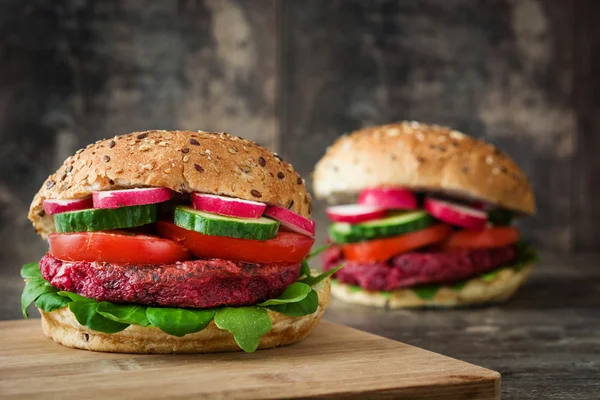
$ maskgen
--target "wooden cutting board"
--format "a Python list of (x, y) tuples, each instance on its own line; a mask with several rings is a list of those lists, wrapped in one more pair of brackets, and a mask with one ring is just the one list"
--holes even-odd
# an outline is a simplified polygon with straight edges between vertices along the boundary
[(99, 353), (67, 348), (55, 343), (43, 335), (39, 320), (0, 322), (0, 398), (89, 399), (122, 398), (132, 399), (177, 398), (210, 399), (337, 398), (470, 399), (500, 399), (500, 373), (398, 342), (325, 321), (304, 341), (291, 346), (252, 353), (228, 353), (201, 355), (138, 355)]

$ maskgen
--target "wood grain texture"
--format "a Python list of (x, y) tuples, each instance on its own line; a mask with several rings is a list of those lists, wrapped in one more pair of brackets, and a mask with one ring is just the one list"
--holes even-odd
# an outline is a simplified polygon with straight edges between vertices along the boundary
[(277, 143), (276, 98), (276, 69), (275, 0), (179, 1), (112, 1), (36, 0), (29, 2), (8, 0), (0, 2), (0, 206), (1, 268), (8, 268), (41, 256), (46, 250), (45, 244), (36, 237), (26, 217), (28, 205), (46, 177), (79, 148), (98, 139), (138, 130), (155, 129), (199, 129), (225, 131), (251, 139), (274, 149)]
[(239, 353), (186, 356), (154, 356), (96, 353), (62, 347), (41, 336), (37, 321), (0, 322), (0, 397), (5, 398), (22, 398), (26, 397), (63, 398), (79, 397), (84, 392), (86, 398), (162, 398), (166, 397), (247, 399), (254, 398), (379, 398), (432, 399), (437, 398), (486, 400), (499, 398), (500, 375), (493, 371), (360, 331), (326, 322), (321, 324), (305, 341), (291, 346), (249, 354)]
[[(573, 57), (570, 51), (573, 41), (573, 12), (571, 2), (526, 0), (520, 1), (498, 0), (488, 2), (429, 0), (336, 1), (324, 3), (317, 0), (299, 2), (287, 1), (283, 16), (286, 20), (285, 53), (286, 81), (282, 90), (286, 112), (282, 121), (284, 154), (302, 173), (309, 173), (328, 145), (340, 134), (365, 126), (406, 119), (447, 125), (490, 141), (514, 157), (531, 179), (537, 195), (538, 215), (522, 222), (524, 235), (547, 247), (567, 251), (571, 249), (574, 224), (571, 214), (572, 201), (569, 189), (572, 176), (571, 166), (575, 139), (575, 117), (572, 91)], [(316, 207), (318, 217), (322, 215), (322, 203)]]

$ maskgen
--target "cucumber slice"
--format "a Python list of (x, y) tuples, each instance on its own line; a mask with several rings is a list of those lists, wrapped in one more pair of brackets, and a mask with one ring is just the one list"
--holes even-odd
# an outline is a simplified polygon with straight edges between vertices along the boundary
[(53, 215), (57, 232), (61, 233), (108, 230), (135, 227), (153, 223), (158, 220), (158, 205), (154, 204), (148, 205), (134, 206), (111, 209), (88, 209), (62, 213)]
[(222, 236), (245, 239), (256, 240), (267, 240), (276, 237), (280, 223), (279, 222), (265, 217), (257, 218), (238, 218), (219, 215), (206, 212), (183, 206), (179, 206), (175, 208), (174, 223), (182, 228), (195, 231), (206, 235), (217, 236)]
[(435, 223), (435, 220), (425, 211), (417, 211), (413, 212), (405, 212), (397, 214), (381, 219), (366, 222), (358, 224), (340, 223), (331, 224), (329, 228), (329, 238), (336, 243), (349, 243), (375, 239), (379, 238), (395, 236), (423, 229)]

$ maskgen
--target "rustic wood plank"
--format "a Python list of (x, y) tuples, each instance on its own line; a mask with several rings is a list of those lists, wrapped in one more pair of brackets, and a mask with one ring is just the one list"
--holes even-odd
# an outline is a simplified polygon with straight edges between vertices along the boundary
[(576, 2), (574, 53), (575, 72), (574, 81), (578, 123), (576, 149), (573, 159), (573, 184), (572, 188), (574, 197), (573, 212), (573, 220), (575, 224), (574, 242), (576, 251), (598, 251), (600, 243), (600, 227), (598, 223), (600, 219), (600, 160), (597, 153), (600, 149), (600, 81), (597, 74), (600, 69), (600, 28), (597, 18), (600, 14), (600, 3), (593, 0), (581, 0)]
[(31, 396), (58, 397), (73, 397), (85, 392), (87, 398), (104, 398), (111, 396), (126, 398), (153, 398), (176, 397), (249, 399), (255, 398), (389, 398), (432, 399), (436, 398), (461, 399), (466, 397), (479, 400), (499, 399), (499, 373), (407, 345), (324, 321), (305, 341), (296, 345), (249, 354), (239, 353), (199, 355), (173, 355), (151, 356), (102, 353), (95, 353), (66, 348), (43, 338), (37, 321), (0, 322), (0, 396), (4, 398), (19, 398)]
[(46, 245), (36, 237), (26, 217), (28, 206), (42, 182), (69, 155), (79, 148), (98, 139), (137, 130), (182, 128), (226, 131), (249, 138), (274, 149), (277, 145), (276, 100), (276, 78), (277, 56), (275, 28), (275, 0), (183, 1), (109, 1), (37, 0), (29, 2), (9, 0), (0, 2), (0, 134), (2, 138), (0, 149), (0, 239), (2, 245), (1, 268), (18, 268), (19, 264), (38, 258), (46, 251)]
[[(569, 192), (575, 128), (572, 89), (573, 59), (569, 50), (573, 41), (572, 3), (555, 0), (541, 2), (530, 0), (517, 1), (499, 0), (487, 2), (430, 0), (394, 1), (390, 0), (321, 2), (317, 0), (299, 2), (287, 1), (283, 15), (286, 21), (285, 44), (287, 81), (283, 83), (283, 101), (287, 110), (282, 121), (284, 154), (304, 174), (308, 173), (330, 143), (340, 134), (363, 126), (405, 119), (448, 125), (491, 141), (513, 156), (530, 177), (537, 194), (538, 216), (522, 222), (524, 235), (547, 247), (566, 251), (572, 248), (571, 196)], [(322, 204), (317, 204), (316, 215), (323, 223)]]

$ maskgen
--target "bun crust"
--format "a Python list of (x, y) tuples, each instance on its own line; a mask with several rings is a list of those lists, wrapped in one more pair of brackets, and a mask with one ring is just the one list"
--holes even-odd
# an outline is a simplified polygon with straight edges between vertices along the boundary
[(335, 283), (332, 287), (333, 296), (345, 302), (369, 306), (394, 309), (403, 308), (423, 308), (427, 307), (442, 308), (471, 305), (496, 303), (500, 303), (509, 299), (526, 280), (533, 266), (529, 265), (518, 272), (508, 268), (499, 272), (493, 281), (488, 282), (478, 278), (469, 280), (462, 289), (456, 290), (444, 285), (440, 288), (433, 299), (428, 300), (420, 298), (409, 288), (392, 291), (388, 297), (380, 292), (362, 290), (358, 291), (352, 290), (350, 286), (339, 282)]
[[(122, 331), (115, 334), (108, 334), (95, 331), (79, 324), (70, 309), (66, 307), (49, 313), (40, 310), (42, 317), (42, 327), (46, 336), (63, 345), (70, 347), (95, 351), (119, 353), (138, 353), (157, 354), (180, 353), (207, 353), (237, 351), (241, 350), (230, 333), (217, 328), (213, 321), (202, 331), (179, 337), (169, 335), (155, 327), (145, 327), (133, 325)], [(319, 307), (315, 313), (301, 317), (293, 317), (275, 312), (269, 311), (272, 322), (272, 329), (262, 337), (258, 349), (263, 349), (287, 345), (303, 340), (318, 324), (330, 300), (330, 281), (326, 280), (315, 288), (319, 297)]]
[(277, 155), (253, 142), (223, 133), (212, 133), (200, 131), (147, 131), (133, 133), (99, 141), (86, 147), (67, 159), (61, 167), (46, 180), (32, 202), (28, 216), (38, 233), (45, 237), (54, 230), (53, 218), (45, 215), (42, 204), (45, 199), (75, 199), (89, 197), (93, 191), (114, 190), (141, 187), (166, 187), (180, 193), (201, 192), (257, 201), (288, 208), (306, 217), (311, 215), (311, 197), (307, 191), (303, 180), (291, 165), (281, 160)]
[(316, 165), (313, 177), (315, 195), (319, 198), (324, 198), (333, 203), (355, 196), (366, 187), (393, 186), (437, 192), (486, 201), (513, 210), (528, 214), (535, 213), (535, 202), (530, 183), (524, 173), (512, 159), (491, 145), (446, 127), (408, 122), (372, 127), (356, 131), (340, 138), (329, 148), (324, 156)]

